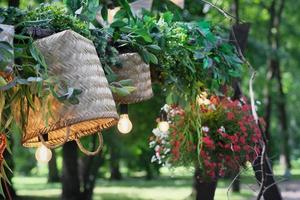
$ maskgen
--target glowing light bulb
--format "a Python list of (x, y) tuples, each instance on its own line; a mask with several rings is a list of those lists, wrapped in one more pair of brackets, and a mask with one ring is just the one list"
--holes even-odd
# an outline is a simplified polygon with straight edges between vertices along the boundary
[(166, 121), (162, 121), (158, 123), (158, 127), (160, 131), (165, 132), (167, 132), (169, 129), (169, 123)]
[(47, 163), (51, 160), (52, 156), (52, 154), (51, 150), (46, 147), (45, 145), (41, 144), (41, 146), (37, 148), (35, 155), (37, 161), (43, 163)]
[(119, 131), (124, 134), (125, 134), (129, 133), (132, 129), (132, 127), (133, 127), (128, 115), (129, 114), (121, 114), (120, 117), (119, 121), (117, 126)]

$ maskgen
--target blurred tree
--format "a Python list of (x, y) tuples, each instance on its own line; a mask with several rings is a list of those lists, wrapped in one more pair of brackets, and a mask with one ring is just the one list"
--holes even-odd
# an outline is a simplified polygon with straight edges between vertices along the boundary
[[(281, 155), (283, 158), (283, 163), (285, 170), (285, 175), (289, 177), (291, 167), (290, 152), (288, 142), (289, 140), (288, 123), (286, 108), (286, 96), (283, 90), (282, 78), (282, 74), (280, 66), (280, 57), (275, 55), (275, 56), (270, 54), (268, 59), (268, 63), (269, 67), (268, 68), (267, 79), (267, 83), (272, 83), (272, 79), (277, 79), (277, 89), (278, 97), (275, 103), (277, 104), (278, 114), (279, 120), (281, 127), (282, 140), (281, 143)], [(285, 4), (285, 0), (281, 0), (279, 1), (273, 0), (269, 9), (270, 21), (269, 31), (268, 36), (268, 42), (273, 52), (278, 52), (280, 47), (280, 31), (282, 18), (282, 14), (284, 9)], [(266, 91), (266, 108), (265, 117), (267, 126), (266, 127), (266, 131), (268, 136), (270, 135), (269, 130), (270, 132), (270, 124), (272, 108), (272, 102), (274, 98), (270, 93), (268, 88), (273, 86), (269, 84)]]
[(55, 150), (52, 150), (52, 159), (49, 161), (48, 166), (48, 181), (49, 183), (60, 182), (60, 178), (58, 169), (57, 164), (57, 155)]

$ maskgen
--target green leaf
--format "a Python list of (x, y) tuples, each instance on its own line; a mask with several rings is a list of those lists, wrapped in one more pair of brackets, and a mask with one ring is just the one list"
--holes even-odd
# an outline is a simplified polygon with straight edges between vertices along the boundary
[[(5, 194), (4, 193), (2, 183), (0, 186), (0, 191), (1, 197), (2, 195), (5, 199)], [(0, 177), (0, 179), (1, 179), (1, 178)]]
[(120, 9), (114, 16), (114, 19), (123, 19), (127, 17), (127, 13), (124, 9)]
[(194, 58), (197, 60), (203, 59), (205, 56), (205, 55), (202, 51), (198, 50), (199, 51), (195, 51), (194, 54)]
[(117, 20), (113, 22), (110, 26), (113, 28), (119, 28), (123, 27), (127, 25), (128, 24), (121, 20)]
[(71, 13), (75, 13), (75, 11), (79, 9), (81, 6), (81, 0), (65, 0), (63, 1), (66, 6)]
[(102, 18), (106, 21), (108, 20), (108, 11), (107, 6), (103, 6), (101, 10), (101, 14)]
[(165, 12), (162, 17), (166, 23), (170, 24), (173, 20), (174, 15), (172, 14), (174, 13), (169, 12)]
[(119, 96), (126, 96), (130, 94), (130, 93), (127, 89), (123, 87), (122, 88), (116, 87), (111, 87), (113, 88), (112, 91), (114, 93), (118, 95)]
[(133, 19), (135, 18), (133, 14), (130, 6), (127, 0), (118, 0), (118, 1), (121, 6), (121, 8), (123, 8), (126, 12), (128, 16), (128, 17)]
[(161, 51), (161, 48), (157, 45), (147, 45), (146, 47), (148, 50), (157, 52)]
[(240, 71), (236, 70), (234, 70), (230, 69), (228, 72), (230, 76), (235, 77), (240, 77), (241, 75)]
[(149, 32), (146, 31), (148, 30), (141, 29), (137, 30), (134, 32), (145, 40), (145, 42), (151, 43), (153, 41)]
[(132, 79), (126, 79), (124, 80), (120, 80), (119, 83), (123, 86), (132, 86), (133, 84), (133, 83)]
[(212, 67), (213, 63), (213, 61), (210, 57), (206, 57), (203, 61), (203, 67), (204, 69), (208, 69), (208, 68)]
[(158, 64), (158, 60), (156, 56), (154, 54), (150, 53), (148, 53), (149, 58), (151, 63), (156, 64)]

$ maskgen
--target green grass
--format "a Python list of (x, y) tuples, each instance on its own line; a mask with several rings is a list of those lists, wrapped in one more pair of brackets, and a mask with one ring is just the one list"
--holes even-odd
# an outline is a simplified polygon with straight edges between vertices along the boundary
[[(158, 200), (191, 200), (190, 196), (192, 192), (192, 179), (193, 169), (177, 168), (170, 172), (169, 169), (161, 169), (162, 177), (158, 179), (147, 181), (142, 178), (127, 178), (122, 181), (110, 181), (103, 179), (98, 179), (96, 185), (94, 192), (94, 200)], [(17, 190), (17, 194), (26, 200), (56, 200), (60, 199), (61, 189), (61, 183), (49, 184), (47, 182), (46, 176), (34, 177), (27, 177), (17, 176), (12, 180)], [(240, 195), (229, 192), (229, 200), (248, 200), (254, 195), (252, 190), (247, 186), (255, 185), (256, 181), (254, 177), (251, 167), (248, 171), (242, 173), (241, 182), (243, 184)], [(222, 179), (218, 181), (218, 186), (216, 191), (215, 200), (227, 200), (227, 191), (231, 181)], [(300, 180), (300, 160), (296, 161), (293, 161), (292, 180)], [(278, 180), (283, 173), (282, 167), (275, 166), (274, 171)]]
[[(165, 200), (179, 200), (188, 199), (192, 191), (192, 177), (186, 177), (175, 178), (169, 177), (163, 177), (158, 179), (149, 181), (139, 178), (129, 178), (122, 181), (113, 181), (101, 180), (97, 181), (97, 185), (94, 191), (94, 200), (150, 200), (154, 199)], [(48, 184), (45, 177), (15, 177), (13, 181), (17, 190), (17, 193), (25, 199), (32, 200), (55, 200), (59, 199), (61, 192), (61, 186), (59, 183), (55, 184)], [(216, 200), (224, 200), (229, 182), (221, 180), (218, 184), (218, 188), (216, 192)], [(241, 194), (230, 194), (230, 200), (241, 200), (251, 198), (251, 191), (243, 190)]]

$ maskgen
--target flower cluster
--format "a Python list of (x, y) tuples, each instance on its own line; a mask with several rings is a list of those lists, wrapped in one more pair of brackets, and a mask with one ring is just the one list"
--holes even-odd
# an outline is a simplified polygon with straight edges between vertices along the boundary
[[(173, 166), (186, 166), (197, 165), (201, 167), (204, 177), (214, 178), (218, 176), (224, 176), (226, 171), (234, 171), (238, 170), (240, 166), (244, 166), (248, 161), (251, 162), (256, 158), (260, 151), (260, 143), (262, 139), (261, 131), (254, 118), (251, 113), (251, 107), (244, 98), (234, 101), (229, 98), (220, 98), (216, 96), (207, 97), (207, 94), (203, 93), (197, 97), (196, 103), (184, 110), (177, 106), (172, 106), (168, 113), (171, 121), (171, 127), (169, 133), (163, 136), (163, 143), (160, 144), (158, 150), (168, 148), (168, 152), (164, 152), (164, 160), (160, 160), (159, 163), (166, 161)], [(152, 138), (152, 142), (160, 140), (156, 133), (154, 133), (156, 137)], [(154, 158), (152, 161), (156, 161)]]

